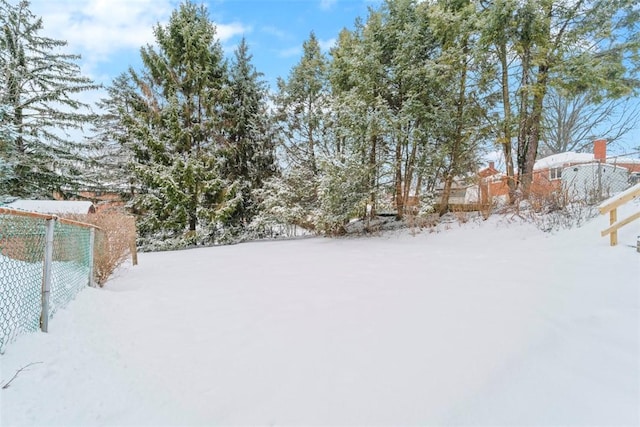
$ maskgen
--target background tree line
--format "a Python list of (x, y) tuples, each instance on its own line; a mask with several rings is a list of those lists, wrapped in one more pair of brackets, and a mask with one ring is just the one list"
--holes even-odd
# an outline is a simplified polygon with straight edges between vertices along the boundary
[[(444, 214), (454, 179), (476, 171), (483, 149), (497, 145), (504, 154), (512, 202), (528, 196), (534, 162), (539, 151), (553, 152), (582, 147), (605, 122), (611, 125), (610, 141), (616, 139), (636, 123), (637, 110), (626, 110), (620, 125), (606, 118), (638, 94), (639, 9), (637, 0), (563, 2), (558, 0), (388, 0), (339, 34), (334, 48), (324, 54), (313, 32), (303, 44), (303, 56), (271, 94), (254, 64), (246, 40), (242, 40), (231, 59), (226, 59), (206, 8), (186, 1), (173, 12), (167, 24), (154, 27), (156, 45), (141, 47), (141, 69), (130, 68), (113, 81), (100, 105), (101, 114), (92, 114), (71, 95), (97, 87), (79, 73), (74, 56), (54, 53), (64, 42), (38, 36), (43, 22), (29, 12), (26, 0), (14, 6), (0, 0), (2, 16), (0, 106), (0, 194), (25, 197), (47, 196), (53, 191), (71, 195), (87, 185), (116, 188), (130, 196), (129, 206), (138, 216), (141, 235), (149, 242), (163, 242), (166, 247), (233, 241), (279, 224), (298, 224), (321, 232), (340, 233), (348, 219), (391, 209), (401, 217), (418, 200), (431, 205), (436, 187), (444, 187), (440, 211)], [(92, 131), (86, 141), (74, 141), (64, 133), (65, 128), (90, 127)]]

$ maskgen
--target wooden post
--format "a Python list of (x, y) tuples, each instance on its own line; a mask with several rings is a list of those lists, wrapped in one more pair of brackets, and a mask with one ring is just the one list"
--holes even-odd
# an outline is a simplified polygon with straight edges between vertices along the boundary
[(137, 250), (135, 237), (131, 242), (130, 245), (130, 250), (132, 258), (132, 263), (134, 266), (138, 264)]
[(599, 212), (603, 215), (609, 212), (610, 216), (610, 227), (602, 231), (601, 236), (606, 236), (606, 234), (610, 234), (610, 245), (613, 246), (617, 245), (618, 239), (617, 230), (635, 220), (640, 219), (640, 212), (637, 212), (629, 217), (617, 223), (617, 207), (618, 207), (640, 196), (640, 182), (620, 194), (611, 198), (607, 203), (602, 203), (599, 207)]
[[(618, 243), (618, 239), (617, 230), (618, 229), (614, 230), (610, 233), (610, 246), (616, 246)], [(610, 211), (610, 225), (614, 225), (616, 223), (617, 219), (617, 208), (615, 208)]]
[(91, 227), (90, 229), (89, 250), (89, 275), (88, 286), (95, 287), (94, 274), (94, 259), (95, 237), (95, 228)]
[(53, 253), (54, 230), (56, 218), (46, 219), (45, 250), (43, 264), (42, 294), (41, 297), (41, 315), (40, 324), (42, 332), (48, 332), (49, 307), (49, 303), (51, 287)]
[(614, 225), (609, 227), (601, 232), (601, 236), (605, 236), (634, 221), (640, 219), (640, 211), (618, 222)]

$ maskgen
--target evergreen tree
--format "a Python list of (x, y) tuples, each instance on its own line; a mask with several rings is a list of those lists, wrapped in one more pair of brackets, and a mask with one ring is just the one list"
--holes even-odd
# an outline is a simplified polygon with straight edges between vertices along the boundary
[(230, 75), (228, 99), (223, 112), (224, 118), (224, 146), (221, 152), (224, 162), (220, 173), (228, 180), (237, 181), (242, 198), (241, 205), (235, 214), (235, 226), (243, 226), (250, 223), (257, 210), (257, 205), (254, 199), (255, 191), (263, 187), (263, 182), (275, 174), (275, 135), (267, 105), (267, 84), (260, 80), (261, 75), (252, 64), (247, 44), (244, 37), (235, 52), (235, 58), (230, 67)]
[(285, 196), (280, 202), (281, 206), (298, 213), (294, 217), (298, 225), (315, 228), (317, 224), (315, 220), (319, 204), (318, 191), (320, 174), (317, 156), (324, 156), (333, 151), (331, 140), (327, 137), (329, 100), (328, 60), (321, 50), (315, 34), (311, 33), (309, 39), (303, 43), (303, 56), (293, 68), (287, 80), (278, 79), (278, 92), (274, 98), (277, 122), (281, 136), (280, 146), (284, 168), (282, 175), (274, 177), (267, 187), (267, 193), (262, 193), (263, 208), (267, 210), (266, 214), (282, 218), (282, 222), (288, 220), (292, 215), (278, 215), (283, 212), (278, 208), (271, 212), (269, 206), (275, 207), (279, 202), (267, 202), (277, 200), (279, 196)]
[(54, 192), (67, 193), (81, 182), (79, 166), (81, 162), (81, 141), (74, 141), (69, 133), (80, 130), (92, 120), (86, 105), (74, 98), (78, 93), (99, 88), (88, 79), (82, 76), (76, 61), (81, 57), (60, 52), (67, 42), (42, 36), (43, 22), (29, 10), (29, 1), (22, 0), (14, 7), (5, 0), (0, 1), (0, 103), (8, 108), (0, 122), (5, 127), (9, 121), (17, 132), (9, 150), (5, 149), (1, 155), (11, 154), (11, 160), (4, 159), (5, 164), (10, 164), (13, 174), (5, 183), (5, 191), (13, 195), (23, 197), (51, 197)]
[(139, 192), (133, 202), (134, 210), (140, 215), (139, 228), (142, 235), (174, 239), (176, 245), (221, 241), (226, 231), (224, 227), (234, 216), (243, 201), (238, 180), (223, 180), (219, 168), (220, 149), (224, 144), (224, 135), (220, 112), (227, 97), (227, 69), (214, 24), (209, 20), (206, 8), (185, 1), (171, 16), (167, 26), (158, 25), (154, 29), (157, 49), (149, 45), (141, 49), (143, 71), (130, 70), (130, 76), (136, 95), (128, 98), (133, 101), (126, 111), (120, 110), (122, 123), (133, 142), (134, 163), (133, 170), (140, 183)]
[(483, 139), (486, 126), (484, 120), (492, 104), (486, 100), (487, 87), (480, 80), (482, 59), (481, 54), (477, 48), (478, 16), (475, 5), (471, 0), (441, 0), (425, 8), (431, 27), (441, 49), (438, 55), (430, 64), (438, 73), (434, 78), (440, 87), (437, 104), (433, 114), (438, 118), (438, 125), (433, 128), (432, 133), (440, 142), (438, 146), (442, 161), (444, 186), (439, 211), (441, 215), (448, 211), (448, 205), (454, 178), (476, 170), (477, 159), (480, 143)]
[(429, 17), (418, 2), (411, 0), (388, 0), (377, 10), (371, 10), (365, 24), (357, 22), (354, 33), (343, 31), (333, 52), (332, 77), (334, 94), (337, 98), (335, 111), (342, 141), (347, 145), (352, 144), (353, 153), (359, 155), (369, 177), (369, 203), (375, 213), (379, 192), (393, 194), (393, 206), (401, 217), (410, 198), (420, 195), (426, 177), (437, 175), (427, 160), (433, 155), (435, 141), (430, 130), (436, 123), (434, 113), (442, 89), (437, 68), (429, 66), (440, 50), (432, 33)]
[(125, 200), (131, 198), (135, 192), (135, 180), (132, 167), (134, 159), (134, 153), (132, 143), (134, 139), (120, 118), (133, 114), (134, 105), (140, 106), (145, 102), (136, 92), (128, 75), (124, 73), (114, 79), (111, 85), (107, 89), (107, 98), (103, 99), (96, 104), (103, 111), (97, 118), (91, 137), (87, 141), (85, 149), (87, 161), (83, 175), (85, 182), (89, 183), (97, 191), (117, 191)]
[(17, 136), (16, 132), (11, 121), (7, 120), (6, 117), (9, 113), (9, 108), (4, 105), (0, 105), (0, 202), (6, 197), (8, 196), (9, 184), (13, 179), (15, 179), (13, 170), (15, 151), (14, 146), (14, 142)]
[[(393, 163), (394, 202), (399, 217), (404, 216), (411, 192), (418, 198), (421, 194), (425, 175), (435, 175), (436, 171), (426, 169), (427, 164), (426, 159), (438, 154), (436, 150), (439, 142), (434, 129), (443, 125), (442, 118), (433, 113), (442, 109), (442, 96), (449, 93), (441, 79), (444, 71), (439, 64), (437, 58), (442, 56), (442, 43), (434, 36), (433, 19), (425, 10), (427, 3), (422, 3), (411, 0), (395, 0), (386, 2), (381, 9), (382, 19), (382, 26), (377, 36), (383, 48), (387, 87), (384, 97), (390, 116), (390, 129), (387, 137), (393, 150)], [(436, 167), (443, 167), (439, 162), (433, 162)], [(450, 115), (446, 120), (451, 121)]]
[(319, 203), (315, 220), (317, 229), (329, 234), (343, 234), (345, 225), (352, 219), (364, 217), (369, 195), (367, 168), (363, 166), (358, 156), (349, 156), (345, 153), (337, 153), (334, 157), (322, 159), (319, 166), (322, 172), (318, 185)]
[(333, 103), (334, 125), (341, 153), (350, 158), (357, 157), (367, 181), (368, 201), (372, 213), (376, 212), (381, 181), (387, 181), (384, 176), (387, 149), (384, 138), (388, 115), (381, 96), (384, 74), (381, 56), (381, 47), (379, 41), (372, 36), (380, 26), (378, 13), (372, 11), (366, 25), (357, 20), (355, 31), (342, 30), (336, 46), (332, 49), (331, 80), (334, 99)]
[(329, 104), (328, 60), (321, 50), (316, 35), (312, 32), (308, 40), (303, 43), (303, 55), (298, 64), (294, 66), (287, 80), (278, 79), (278, 92), (275, 98), (277, 116), (284, 138), (285, 156), (288, 164), (306, 168), (315, 176), (318, 170), (316, 157), (322, 152), (326, 153), (329, 148), (326, 144), (325, 136), (327, 129), (327, 108)]

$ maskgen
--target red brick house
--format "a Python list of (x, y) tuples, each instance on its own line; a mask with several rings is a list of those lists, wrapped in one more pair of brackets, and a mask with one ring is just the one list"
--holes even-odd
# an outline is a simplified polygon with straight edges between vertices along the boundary
[[(531, 195), (535, 198), (543, 199), (558, 191), (573, 186), (576, 191), (586, 194), (590, 189), (585, 187), (592, 185), (587, 178), (591, 177), (592, 182), (596, 180), (595, 175), (600, 173), (601, 192), (603, 182), (609, 186), (604, 189), (613, 192), (621, 191), (628, 186), (640, 180), (640, 159), (620, 157), (607, 157), (606, 140), (595, 140), (593, 153), (582, 153), (568, 152), (556, 154), (539, 159), (534, 165), (533, 178), (531, 186)], [(505, 174), (495, 169), (494, 163), (490, 162), (488, 167), (478, 172), (481, 203), (488, 203), (497, 198), (506, 198), (508, 194), (507, 178)], [(602, 176), (608, 177), (602, 181)], [(582, 175), (583, 179), (576, 179)]]
[(608, 193), (615, 193), (623, 190), (633, 182), (635, 174), (640, 174), (640, 159), (636, 159), (620, 157), (607, 157), (607, 141), (602, 139), (594, 141), (594, 148), (593, 153), (582, 153), (566, 152), (553, 155), (537, 160), (534, 166), (533, 179), (531, 189), (531, 195), (543, 198), (555, 191), (562, 189), (576, 196), (584, 195), (590, 192), (602, 191), (604, 185)]

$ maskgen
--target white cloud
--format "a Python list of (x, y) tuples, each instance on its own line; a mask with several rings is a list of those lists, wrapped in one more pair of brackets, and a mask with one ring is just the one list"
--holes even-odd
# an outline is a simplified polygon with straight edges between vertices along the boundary
[(166, 21), (174, 7), (172, 0), (92, 0), (80, 2), (73, 0), (60, 0), (53, 2), (42, 0), (35, 0), (32, 4), (32, 11), (43, 18), (44, 32), (53, 37), (66, 40), (70, 47), (81, 50), (85, 56), (90, 56), (95, 60), (100, 60), (121, 49), (137, 49), (145, 44), (153, 42), (153, 28), (157, 23)]
[(318, 43), (320, 47), (323, 51), (327, 51), (336, 45), (336, 38), (331, 38), (327, 40), (318, 40)]
[(237, 35), (242, 35), (251, 32), (252, 28), (244, 25), (238, 22), (234, 22), (229, 24), (220, 24), (216, 23), (216, 27), (217, 31), (216, 33), (218, 38), (223, 42)]
[(332, 8), (337, 2), (337, 0), (321, 0), (320, 3), (320, 8), (324, 10), (328, 10)]
[[(72, 0), (32, 0), (31, 10), (34, 14), (43, 18), (44, 34), (54, 38), (68, 41), (68, 52), (82, 54), (83, 60), (82, 68), (85, 74), (90, 74), (97, 68), (99, 63), (112, 61), (115, 55), (123, 51), (133, 52), (145, 45), (154, 43), (153, 29), (158, 23), (165, 24), (178, 4), (178, 0), (88, 0), (84, 1)], [(217, 35), (223, 43), (236, 35), (250, 32), (251, 28), (236, 21), (228, 24), (216, 23)]]

